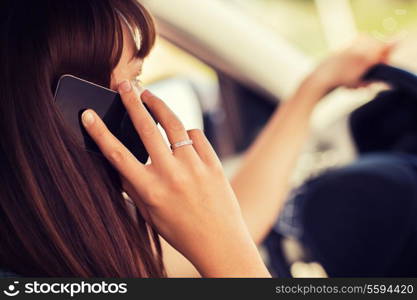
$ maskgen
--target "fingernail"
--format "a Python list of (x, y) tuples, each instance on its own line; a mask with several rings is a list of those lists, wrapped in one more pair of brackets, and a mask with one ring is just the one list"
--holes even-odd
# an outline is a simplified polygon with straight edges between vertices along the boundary
[(94, 120), (94, 116), (92, 112), (88, 110), (87, 110), (82, 113), (82, 119), (83, 123), (85, 126), (89, 126), (89, 125), (93, 124)]
[(120, 93), (123, 93), (130, 92), (132, 88), (132, 87), (131, 83), (127, 80), (125, 80), (120, 83), (119, 82), (118, 89)]

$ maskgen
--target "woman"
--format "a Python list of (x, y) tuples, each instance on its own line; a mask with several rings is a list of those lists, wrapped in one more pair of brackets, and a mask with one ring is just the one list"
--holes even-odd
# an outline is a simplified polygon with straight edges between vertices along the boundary
[[(155, 37), (154, 25), (148, 12), (135, 0), (44, 0), (21, 3), (13, 0), (1, 1), (0, 94), (0, 160), (0, 267), (24, 276), (107, 277), (156, 277), (197, 274), (209, 277), (235, 276), (270, 277), (254, 245), (262, 240), (277, 216), (285, 196), (287, 179), (307, 132), (309, 117), (314, 106), (327, 92), (341, 85), (356, 86), (364, 72), (371, 66), (384, 60), (390, 48), (374, 41), (362, 40), (352, 48), (331, 57), (306, 79), (292, 98), (274, 116), (247, 154), (243, 165), (230, 186), (223, 173), (219, 160), (200, 130), (185, 131), (181, 123), (162, 101), (148, 91), (139, 91), (130, 82), (139, 75), (143, 60), (151, 50)], [(53, 102), (53, 93), (62, 74), (71, 74), (119, 91), (135, 126), (153, 162), (144, 166), (111, 134), (93, 110), (86, 110), (82, 116), (83, 125), (102, 151), (103, 156), (87, 152), (78, 143)], [(142, 103), (146, 103), (166, 131), (173, 150), (167, 147)], [(133, 218), (128, 204), (121, 195), (124, 190), (137, 207)], [(164, 239), (162, 250), (158, 234)], [(163, 262), (162, 253), (167, 254)]]

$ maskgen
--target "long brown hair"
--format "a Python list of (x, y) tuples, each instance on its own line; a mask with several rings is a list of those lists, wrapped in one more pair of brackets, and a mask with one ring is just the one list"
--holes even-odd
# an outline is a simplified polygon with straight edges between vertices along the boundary
[(109, 88), (112, 71), (120, 59), (123, 43), (121, 15), (135, 28), (140, 31), (141, 46), (137, 53), (138, 57), (145, 57), (152, 47), (155, 39), (154, 23), (148, 12), (135, 0), (46, 0), (28, 1), (2, 0), (0, 6), (0, 231), (0, 267), (24, 276), (89, 277), (159, 277), (164, 276), (159, 239), (137, 210), (137, 221), (133, 220), (127, 211), (118, 174), (102, 156), (88, 152), (81, 147), (72, 132), (66, 125), (53, 100), (53, 94), (59, 77), (63, 74), (72, 74)]

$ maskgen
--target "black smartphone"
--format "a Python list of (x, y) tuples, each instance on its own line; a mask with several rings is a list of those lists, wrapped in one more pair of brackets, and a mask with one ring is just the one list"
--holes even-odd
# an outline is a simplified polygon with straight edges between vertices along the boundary
[(56, 104), (62, 113), (65, 119), (88, 151), (101, 153), (98, 147), (87, 133), (81, 122), (81, 113), (88, 108), (93, 109), (102, 119), (111, 132), (126, 146), (139, 161), (145, 163), (148, 158), (148, 154), (136, 131), (132, 122), (120, 98), (120, 94), (112, 90), (71, 75), (63, 75), (58, 82), (54, 98)]

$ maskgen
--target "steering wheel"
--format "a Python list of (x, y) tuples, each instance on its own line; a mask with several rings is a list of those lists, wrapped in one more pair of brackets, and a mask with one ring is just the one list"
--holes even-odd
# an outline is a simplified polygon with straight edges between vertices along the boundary
[(390, 84), (394, 88), (404, 90), (417, 95), (417, 76), (414, 74), (405, 70), (394, 67), (389, 65), (383, 64), (378, 64), (370, 69), (363, 77), (364, 81), (381, 81)]
[(363, 78), (364, 81), (381, 81), (389, 84), (392, 88), (391, 90), (382, 92), (376, 96), (374, 100), (360, 107), (351, 113), (349, 122), (352, 136), (357, 148), (358, 153), (383, 152), (399, 151), (401, 152), (417, 154), (417, 76), (410, 72), (384, 64), (379, 64), (370, 69)]

